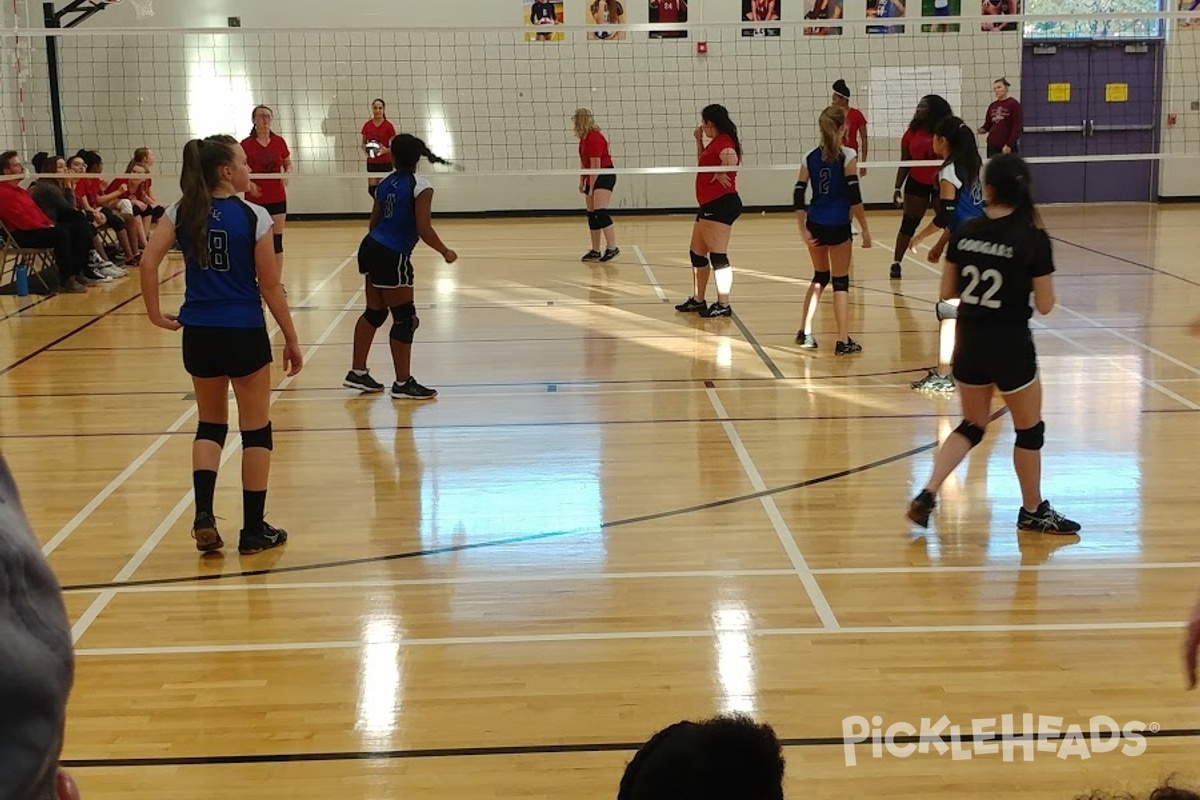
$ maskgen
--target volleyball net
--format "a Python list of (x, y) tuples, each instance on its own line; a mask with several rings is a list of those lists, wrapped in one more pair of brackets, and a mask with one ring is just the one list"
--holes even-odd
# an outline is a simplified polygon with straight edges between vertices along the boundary
[(1091, 15), (963, 14), (958, 0), (910, 2), (904, 18), (869, 16), (801, 18), (802, 0), (781, 9), (793, 19), (594, 23), (467, 28), (288, 29), (154, 27), (165, 15), (138, 19), (129, 3), (111, 7), (84, 26), (55, 32), (55, 65), (48, 63), (47, 31), (11, 12), (0, 33), (4, 69), (0, 81), (0, 149), (16, 149), (24, 156), (57, 149), (49, 83), (57, 72), (60, 132), (68, 154), (84, 147), (104, 155), (107, 173), (121, 172), (136, 147), (156, 151), (163, 199), (168, 199), (186, 139), (219, 133), (248, 136), (254, 106), (267, 104), (293, 155), (288, 197), (292, 213), (358, 213), (370, 209), (362, 132), (373, 99), (382, 98), (396, 130), (416, 134), (455, 167), (435, 169), (440, 209), (452, 211), (542, 211), (577, 207), (578, 146), (570, 122), (576, 108), (589, 108), (611, 145), (619, 178), (615, 208), (667, 209), (691, 206), (695, 158), (693, 133), (703, 106), (719, 102), (730, 110), (745, 152), (739, 182), (747, 205), (782, 206), (789, 202), (792, 174), (805, 152), (818, 143), (817, 116), (830, 103), (835, 81), (844, 79), (853, 105), (868, 118), (867, 202), (888, 202), (900, 156), (899, 142), (922, 95), (940, 94), (973, 129), (984, 125), (996, 78), (1006, 78), (1025, 112), (1021, 152), (1035, 162), (1043, 183), (1076, 182), (1138, 184), (1119, 200), (1200, 195), (1199, 10)]

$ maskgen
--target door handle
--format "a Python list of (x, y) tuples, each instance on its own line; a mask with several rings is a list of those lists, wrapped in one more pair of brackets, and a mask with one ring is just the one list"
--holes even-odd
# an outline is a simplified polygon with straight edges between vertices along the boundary
[(1084, 136), (1087, 137), (1093, 136), (1095, 132), (1094, 120), (1085, 120), (1085, 129)]
[(1124, 132), (1153, 131), (1155, 127), (1153, 124), (1140, 124), (1136, 125), (1092, 125), (1092, 132)]
[(1069, 133), (1084, 132), (1085, 126), (1062, 125), (1064, 126), (1031, 126), (1022, 128), (1025, 134), (1054, 133)]

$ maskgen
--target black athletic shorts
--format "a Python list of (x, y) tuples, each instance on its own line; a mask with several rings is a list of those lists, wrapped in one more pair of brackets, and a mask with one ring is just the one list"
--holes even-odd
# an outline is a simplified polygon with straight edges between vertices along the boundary
[(108, 207), (102, 207), (99, 209), (106, 221), (106, 226), (110, 228), (114, 231), (119, 231), (124, 230), (126, 226), (123, 217), (114, 210)]
[(823, 225), (806, 219), (806, 227), (820, 246), (835, 246), (843, 244), (851, 240), (852, 236), (852, 230), (850, 225)]
[(182, 333), (183, 362), (187, 373), (198, 378), (241, 378), (252, 374), (273, 362), (271, 343), (266, 328), (232, 328), (197, 326), (184, 326)]
[(614, 174), (601, 174), (603, 175), (588, 176), (588, 180), (592, 182), (591, 191), (604, 190), (611, 192), (614, 191), (617, 176)]
[(358, 251), (359, 272), (367, 276), (375, 288), (390, 289), (413, 286), (415, 278), (411, 255), (402, 254), (383, 245), (369, 235), (363, 239)]
[(370, 173), (388, 173), (392, 172), (394, 168), (392, 164), (388, 163), (375, 163), (367, 162), (367, 171)]
[(995, 386), (1001, 394), (1012, 394), (1029, 386), (1038, 376), (1037, 356), (1031, 332), (1026, 326), (971, 325), (960, 318), (957, 325), (952, 374), (958, 384), (969, 387)]
[(928, 203), (932, 203), (939, 196), (934, 186), (916, 181), (910, 174), (906, 179), (904, 186), (904, 194), (924, 199)]
[(261, 205), (267, 211), (270, 216), (286, 215), (287, 211), (287, 201), (277, 203), (265, 204)]
[(732, 226), (742, 213), (743, 206), (738, 193), (728, 193), (700, 207), (696, 220), (710, 221)]

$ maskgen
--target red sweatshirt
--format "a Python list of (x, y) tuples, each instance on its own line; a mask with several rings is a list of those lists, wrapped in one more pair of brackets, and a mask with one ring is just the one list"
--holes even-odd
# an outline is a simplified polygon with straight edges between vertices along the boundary
[(21, 188), (18, 181), (13, 180), (0, 182), (0, 222), (11, 231), (26, 231), (54, 227), (54, 224), (37, 205), (28, 192)]
[(1020, 103), (1010, 96), (1002, 100), (998, 100), (991, 103), (987, 110), (983, 128), (987, 131), (987, 144), (992, 147), (999, 148), (1006, 146), (1015, 148), (1023, 130), (1023, 113)]

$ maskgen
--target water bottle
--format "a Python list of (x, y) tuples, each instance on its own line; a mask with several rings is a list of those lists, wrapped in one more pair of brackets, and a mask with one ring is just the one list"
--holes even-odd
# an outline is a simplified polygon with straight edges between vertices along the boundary
[(29, 270), (27, 265), (23, 264), (17, 264), (15, 271), (15, 276), (17, 296), (22, 297), (26, 297), (30, 295), (29, 284)]

